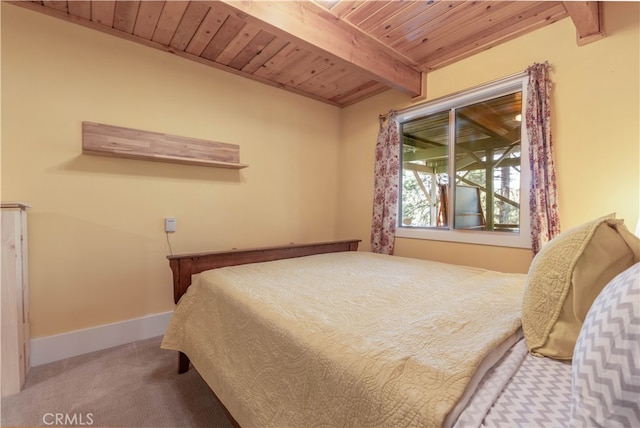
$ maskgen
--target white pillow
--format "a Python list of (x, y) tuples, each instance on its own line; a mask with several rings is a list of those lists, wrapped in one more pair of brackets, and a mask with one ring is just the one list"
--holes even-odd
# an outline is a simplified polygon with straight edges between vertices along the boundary
[(640, 263), (637, 263), (612, 279), (595, 300), (586, 317), (578, 337), (573, 355), (572, 374), (571, 427), (593, 427), (597, 426), (616, 427), (640, 427)]

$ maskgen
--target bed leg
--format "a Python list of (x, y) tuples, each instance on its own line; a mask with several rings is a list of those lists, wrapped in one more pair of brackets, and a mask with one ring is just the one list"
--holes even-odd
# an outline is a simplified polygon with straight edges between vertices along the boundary
[(187, 372), (189, 368), (190, 363), (189, 359), (187, 355), (181, 352), (179, 352), (179, 356), (178, 373), (181, 374)]

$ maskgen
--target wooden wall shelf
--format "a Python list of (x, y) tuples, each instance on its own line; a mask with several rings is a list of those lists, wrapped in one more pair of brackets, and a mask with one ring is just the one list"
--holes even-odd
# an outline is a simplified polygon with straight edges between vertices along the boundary
[(139, 130), (90, 122), (83, 122), (83, 154), (146, 160), (223, 168), (240, 169), (249, 165), (239, 163), (239, 146), (230, 144), (160, 133)]

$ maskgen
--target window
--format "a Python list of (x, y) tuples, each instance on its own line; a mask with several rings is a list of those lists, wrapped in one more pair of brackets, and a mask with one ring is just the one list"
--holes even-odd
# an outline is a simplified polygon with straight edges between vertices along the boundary
[(521, 75), (479, 88), (434, 101), (399, 113), (398, 118), (401, 140), (401, 168), (398, 224), (395, 235), (402, 237), (432, 239), (530, 248), (528, 196), (529, 181), (528, 148), (523, 123), (526, 88), (526, 76)]

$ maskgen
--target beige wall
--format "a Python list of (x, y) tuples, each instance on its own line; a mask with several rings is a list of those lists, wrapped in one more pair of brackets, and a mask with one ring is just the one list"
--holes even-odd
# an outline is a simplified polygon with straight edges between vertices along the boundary
[[(575, 30), (569, 18), (430, 74), (427, 80), (427, 93), (429, 100), (520, 72), (532, 63), (549, 61), (552, 66), (553, 94), (553, 136), (555, 147), (561, 223), (563, 231), (594, 218), (615, 211), (633, 230), (638, 220), (640, 201), (640, 3), (634, 2), (618, 3), (604, 2), (606, 39), (580, 47), (575, 44)], [(411, 100), (395, 92), (387, 92), (374, 98), (347, 108), (342, 111), (340, 180), (342, 192), (340, 196), (340, 233), (367, 237), (361, 248), (368, 248), (373, 180), (373, 154), (378, 126), (376, 117), (392, 108), (400, 109), (411, 105)], [(527, 250), (405, 239), (397, 239), (396, 254), (508, 271), (527, 272), (532, 253)]]
[[(20, 200), (30, 204), (29, 225), (32, 336), (39, 337), (171, 310), (173, 306), (164, 217), (177, 217), (177, 232), (171, 236), (174, 253), (189, 252), (336, 239), (337, 151), (339, 140), (339, 109), (174, 56), (2, 2), (2, 200)], [(81, 125), (82, 120), (239, 144), (241, 161), (250, 165), (241, 171), (81, 155)]]
[[(32, 336), (40, 337), (171, 310), (173, 306), (163, 218), (176, 216), (179, 231), (170, 237), (175, 253), (353, 237), (364, 240), (361, 248), (369, 249), (373, 159), (378, 113), (411, 105), (406, 97), (392, 90), (342, 110), (59, 20), (2, 3), (2, 151), (2, 200), (22, 200), (34, 206), (29, 213)], [(554, 95), (554, 124), (562, 223), (565, 229), (613, 210), (633, 224), (637, 221), (640, 189), (639, 32), (639, 3), (605, 3), (607, 39), (577, 48), (573, 26), (568, 19), (428, 75), (428, 97), (434, 98), (518, 72), (533, 62), (548, 60), (553, 65)], [(251, 166), (241, 171), (86, 156), (81, 154), (81, 122), (85, 120), (239, 144), (242, 162)], [(531, 255), (525, 250), (402, 239), (397, 244), (397, 254), (511, 271), (526, 271)]]

